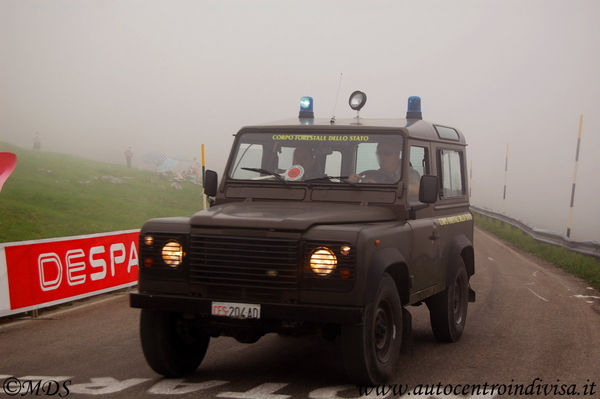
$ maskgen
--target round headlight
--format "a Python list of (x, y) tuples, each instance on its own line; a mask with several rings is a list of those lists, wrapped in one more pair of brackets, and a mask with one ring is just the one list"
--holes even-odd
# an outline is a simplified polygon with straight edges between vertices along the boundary
[(166, 264), (172, 267), (176, 267), (181, 264), (183, 257), (183, 250), (182, 246), (179, 242), (173, 241), (169, 241), (163, 246), (162, 251), (162, 258), (165, 263)]
[(351, 95), (349, 99), (349, 104), (352, 109), (358, 111), (365, 105), (367, 98), (365, 93), (360, 91), (354, 91)]
[(333, 272), (337, 265), (337, 259), (333, 251), (325, 247), (319, 247), (311, 253), (310, 262), (310, 266), (314, 273), (320, 276), (326, 276)]

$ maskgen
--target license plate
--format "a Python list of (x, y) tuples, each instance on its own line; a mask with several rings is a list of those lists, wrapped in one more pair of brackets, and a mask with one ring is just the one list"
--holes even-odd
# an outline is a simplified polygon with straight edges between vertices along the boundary
[(213, 300), (211, 308), (211, 314), (215, 316), (232, 318), (241, 319), (260, 319), (260, 304), (235, 303), (227, 302), (214, 302)]

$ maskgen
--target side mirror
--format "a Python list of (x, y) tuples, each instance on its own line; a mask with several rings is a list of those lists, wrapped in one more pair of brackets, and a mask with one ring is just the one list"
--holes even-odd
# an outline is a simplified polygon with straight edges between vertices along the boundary
[(218, 176), (216, 172), (212, 170), (206, 170), (204, 176), (203, 182), (204, 186), (204, 192), (208, 197), (212, 197), (216, 196), (218, 184)]
[(431, 175), (423, 175), (420, 180), (419, 195), (419, 201), (423, 203), (431, 204), (436, 202), (438, 198), (439, 188), (438, 177)]

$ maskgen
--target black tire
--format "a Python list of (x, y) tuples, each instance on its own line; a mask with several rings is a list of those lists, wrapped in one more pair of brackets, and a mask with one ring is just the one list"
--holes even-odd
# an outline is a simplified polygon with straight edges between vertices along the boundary
[(449, 280), (446, 290), (430, 298), (427, 302), (429, 308), (431, 325), (433, 333), (436, 339), (441, 342), (455, 342), (459, 340), (463, 332), (466, 322), (468, 303), (468, 291), (469, 283), (465, 265), (461, 257), (459, 259), (457, 265)]
[(355, 383), (368, 384), (382, 384), (392, 379), (396, 373), (399, 363), (399, 358), (401, 353), (403, 332), (402, 325), (403, 310), (395, 282), (390, 275), (384, 274), (380, 282), (375, 301), (366, 308), (362, 325), (342, 325), (342, 345), (344, 365), (349, 376)]
[(178, 377), (193, 373), (202, 361), (206, 353), (210, 336), (203, 332), (197, 331), (189, 320), (184, 320), (180, 314), (146, 309), (142, 309), (140, 324), (140, 333), (143, 352), (149, 366), (157, 373), (167, 377)]

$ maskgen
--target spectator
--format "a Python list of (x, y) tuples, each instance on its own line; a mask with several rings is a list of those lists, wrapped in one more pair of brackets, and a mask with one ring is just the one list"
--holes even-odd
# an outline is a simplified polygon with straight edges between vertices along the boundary
[(33, 149), (36, 150), (40, 150), (41, 148), (41, 140), (38, 132), (36, 132), (33, 143)]
[(130, 146), (128, 146), (125, 152), (124, 152), (126, 160), (127, 166), (129, 168), (131, 168), (131, 164), (133, 156), (133, 152), (131, 144)]

